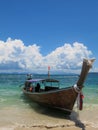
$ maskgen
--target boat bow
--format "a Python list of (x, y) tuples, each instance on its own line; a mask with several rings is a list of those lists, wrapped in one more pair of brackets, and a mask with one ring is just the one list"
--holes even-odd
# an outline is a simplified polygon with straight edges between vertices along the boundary
[(90, 69), (91, 67), (92, 69), (92, 65), (95, 60), (96, 59), (84, 59), (83, 62), (81, 72), (78, 80), (76, 85), (77, 85), (79, 89), (82, 89), (83, 88), (83, 84), (85, 80)]

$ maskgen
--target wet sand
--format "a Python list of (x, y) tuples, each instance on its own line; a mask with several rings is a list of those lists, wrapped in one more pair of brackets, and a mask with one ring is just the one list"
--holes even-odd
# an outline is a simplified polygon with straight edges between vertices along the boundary
[[(50, 109), (48, 108), (42, 109), (44, 108), (39, 106), (35, 104), (34, 103), (33, 109), (29, 109), (29, 112), (28, 109), (28, 105), (26, 109), (20, 108), (22, 109), (15, 107), (17, 106), (10, 107), (6, 107), (2, 109), (0, 109), (0, 130), (36, 130), (49, 130), (47, 129), (54, 130), (98, 130), (98, 106), (90, 107), (92, 106), (90, 106), (86, 108), (85, 106), (83, 111), (76, 111), (78, 110), (73, 111), (71, 115), (70, 116), (66, 116), (64, 113), (64, 112), (59, 111)], [(89, 107), (89, 111), (88, 109)]]

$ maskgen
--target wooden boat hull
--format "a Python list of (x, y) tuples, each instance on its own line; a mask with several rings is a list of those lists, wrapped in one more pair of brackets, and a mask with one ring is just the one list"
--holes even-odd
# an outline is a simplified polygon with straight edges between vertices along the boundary
[(37, 103), (45, 105), (51, 107), (66, 111), (66, 113), (70, 114), (72, 110), (77, 97), (77, 93), (75, 91), (73, 87), (69, 87), (69, 88), (60, 89), (51, 91), (36, 93), (38, 92), (29, 92), (23, 89), (24, 94), (30, 98), (33, 100), (31, 101), (37, 102)]

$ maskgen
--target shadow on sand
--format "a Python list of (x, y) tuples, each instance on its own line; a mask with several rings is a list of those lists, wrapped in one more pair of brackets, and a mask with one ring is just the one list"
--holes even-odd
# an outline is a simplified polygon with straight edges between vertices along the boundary
[(21, 98), (23, 98), (24, 103), (28, 103), (31, 108), (35, 111), (40, 114), (42, 114), (57, 118), (62, 119), (64, 119), (72, 121), (75, 123), (75, 126), (81, 128), (81, 130), (85, 130), (85, 126), (81, 121), (79, 118), (79, 112), (72, 111), (71, 115), (66, 115), (65, 111), (63, 111), (56, 109), (51, 108), (46, 106), (40, 105), (34, 102), (32, 102), (32, 100), (27, 98), (25, 95), (22, 95)]
[(84, 122), (83, 124), (79, 118), (79, 111), (77, 112), (73, 111), (70, 116), (70, 120), (74, 122), (75, 122), (75, 126), (81, 128), (82, 130), (86, 130)]

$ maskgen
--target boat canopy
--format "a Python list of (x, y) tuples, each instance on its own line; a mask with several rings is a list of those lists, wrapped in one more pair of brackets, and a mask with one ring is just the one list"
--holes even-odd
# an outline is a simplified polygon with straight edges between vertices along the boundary
[(42, 79), (32, 79), (28, 80), (25, 81), (29, 82), (36, 82), (45, 81)]
[(59, 81), (55, 79), (48, 78), (46, 79), (35, 79), (25, 80), (28, 82), (59, 82)]

